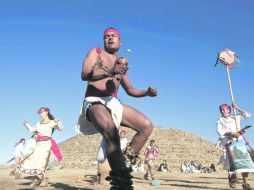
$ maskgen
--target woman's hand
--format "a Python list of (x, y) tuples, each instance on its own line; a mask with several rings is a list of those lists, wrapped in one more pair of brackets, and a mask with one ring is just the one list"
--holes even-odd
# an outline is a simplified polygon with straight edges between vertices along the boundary
[(28, 122), (28, 120), (25, 120), (22, 122), (25, 126)]
[(58, 126), (60, 124), (60, 120), (58, 119), (54, 119), (54, 121)]

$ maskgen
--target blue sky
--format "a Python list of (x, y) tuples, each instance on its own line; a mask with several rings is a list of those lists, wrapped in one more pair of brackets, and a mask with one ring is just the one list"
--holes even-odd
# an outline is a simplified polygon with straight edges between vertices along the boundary
[[(129, 77), (135, 87), (145, 89), (152, 84), (158, 88), (158, 97), (133, 98), (126, 95), (124, 91), (120, 90), (119, 96), (122, 102), (130, 105), (146, 114), (152, 121), (156, 125), (169, 128), (175, 128), (192, 133), (212, 142), (216, 142), (217, 136), (215, 123), (219, 115), (218, 106), (222, 103), (231, 103), (226, 72), (224, 66), (213, 67), (218, 52), (226, 48), (236, 51), (241, 61), (241, 65), (231, 70), (231, 76), (235, 100), (238, 106), (254, 114), (254, 90), (253, 79), (254, 67), (253, 63), (254, 41), (253, 10), (254, 2), (250, 0), (236, 1), (223, 0), (205, 1), (201, 0), (149, 1), (120, 1), (80, 0), (70, 1), (64, 0), (24, 1), (12, 0), (14, 1), (1, 0), (0, 13), (0, 80), (1, 92), (0, 96), (1, 128), (2, 134), (0, 146), (0, 164), (11, 158), (14, 151), (14, 143), (22, 137), (28, 138), (30, 134), (21, 123), (25, 118), (33, 125), (40, 119), (36, 112), (40, 106), (49, 106), (54, 116), (62, 120), (65, 128), (63, 132), (55, 132), (54, 137), (59, 143), (77, 134), (74, 129), (86, 87), (86, 82), (82, 82), (80, 76), (82, 62), (87, 53), (91, 48), (99, 46), (103, 47), (102, 35), (105, 28), (112, 26), (120, 30), (122, 38), (122, 46), (118, 55), (125, 56), (129, 59)], [(254, 144), (253, 135), (254, 129), (250, 129), (247, 135), (248, 139)], [(253, 123), (253, 118), (242, 122), (242, 126)], [(131, 53), (127, 54), (122, 51), (128, 48), (132, 49)]]

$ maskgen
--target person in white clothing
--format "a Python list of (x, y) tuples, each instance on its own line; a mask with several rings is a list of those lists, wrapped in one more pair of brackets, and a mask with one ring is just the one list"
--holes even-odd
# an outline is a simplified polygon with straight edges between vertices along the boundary
[[(236, 116), (237, 117), (231, 116), (231, 108), (228, 104), (223, 104), (219, 106), (219, 108), (221, 115), (217, 121), (217, 132), (219, 136), (221, 141), (221, 145), (225, 147), (226, 151), (226, 158), (224, 162), (224, 169), (229, 171), (228, 172), (229, 180), (229, 184), (231, 188), (235, 188), (237, 183), (237, 178), (236, 173), (242, 173), (243, 181), (243, 189), (250, 189), (249, 185), (247, 182), (248, 176), (248, 172), (241, 172), (244, 171), (252, 171), (248, 169), (250, 168), (241, 168), (241, 170), (237, 171), (234, 166), (233, 163), (234, 159), (231, 155), (230, 149), (229, 148), (233, 143), (243, 139), (243, 135), (242, 137), (243, 132), (240, 128), (240, 120), (249, 118), (252, 115), (246, 111), (242, 109), (237, 107), (236, 104), (231, 105), (239, 112)], [(236, 127), (237, 125), (239, 128), (238, 130)], [(251, 160), (251, 164), (253, 164)]]
[[(108, 175), (110, 168), (109, 164), (106, 158), (107, 156), (107, 143), (105, 139), (103, 139), (100, 146), (97, 156), (96, 161), (93, 162), (93, 165), (97, 165), (97, 177), (92, 180), (91, 184), (105, 184), (105, 180), (103, 178), (107, 177), (104, 175)], [(126, 138), (127, 132), (123, 129), (119, 131), (120, 141), (120, 145), (122, 152), (124, 152), (128, 144), (128, 139)]]
[[(14, 168), (11, 172), (10, 175), (14, 175), (15, 173), (15, 171), (17, 167), (20, 163), (21, 161), (24, 157), (24, 151), (25, 139), (23, 138), (21, 138), (20, 141), (15, 144), (15, 149), (14, 158), (11, 160), (15, 159), (15, 164)], [(16, 174), (15, 178), (19, 178), (18, 174), (17, 176)]]
[(24, 125), (31, 133), (35, 134), (36, 144), (31, 154), (25, 158), (23, 162), (17, 167), (18, 173), (29, 176), (34, 176), (36, 177), (33, 183), (36, 187), (38, 185), (42, 186), (47, 185), (46, 173), (46, 169), (49, 164), (50, 156), (54, 156), (59, 162), (62, 158), (60, 151), (56, 143), (52, 137), (52, 135), (55, 129), (62, 130), (63, 128), (62, 124), (60, 120), (54, 118), (54, 117), (51, 113), (49, 108), (45, 107), (41, 107), (38, 112), (41, 118), (41, 120), (33, 127), (29, 124), (27, 120), (22, 121)]
[(128, 145), (128, 141), (127, 136), (126, 138), (127, 132), (126, 131), (122, 129), (122, 131), (121, 129), (119, 133), (120, 139), (120, 146), (123, 153)]

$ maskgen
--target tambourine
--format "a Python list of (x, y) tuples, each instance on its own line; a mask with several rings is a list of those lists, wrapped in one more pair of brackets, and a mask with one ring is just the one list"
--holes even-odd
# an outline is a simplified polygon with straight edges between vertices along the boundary
[(218, 60), (219, 61), (225, 65), (230, 67), (230, 69), (237, 60), (237, 57), (236, 53), (228, 49), (226, 49), (222, 51), (218, 54), (217, 60), (215, 66), (218, 64)]

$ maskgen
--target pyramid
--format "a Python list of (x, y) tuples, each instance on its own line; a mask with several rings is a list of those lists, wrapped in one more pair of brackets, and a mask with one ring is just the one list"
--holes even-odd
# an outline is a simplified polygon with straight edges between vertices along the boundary
[[(149, 140), (154, 139), (158, 147), (159, 155), (154, 161), (154, 167), (158, 168), (160, 164), (163, 160), (167, 160), (168, 165), (171, 171), (180, 171), (181, 164), (185, 161), (189, 162), (194, 161), (208, 167), (213, 163), (216, 165), (218, 161), (221, 154), (219, 150), (216, 150), (213, 154), (207, 152), (212, 149), (214, 144), (188, 132), (185, 132), (177, 129), (169, 128), (164, 128), (156, 126), (153, 131), (146, 144), (141, 151), (141, 155), (144, 159), (144, 148), (149, 145)], [(82, 168), (87, 169), (93, 167), (92, 164), (96, 157), (98, 152), (98, 148), (102, 138), (100, 134), (90, 136), (78, 135), (68, 139), (65, 141), (60, 143), (59, 147), (62, 153), (63, 158), (62, 163), (64, 167), (71, 168)], [(132, 129), (124, 128), (127, 132), (127, 137), (129, 142), (135, 133)]]

